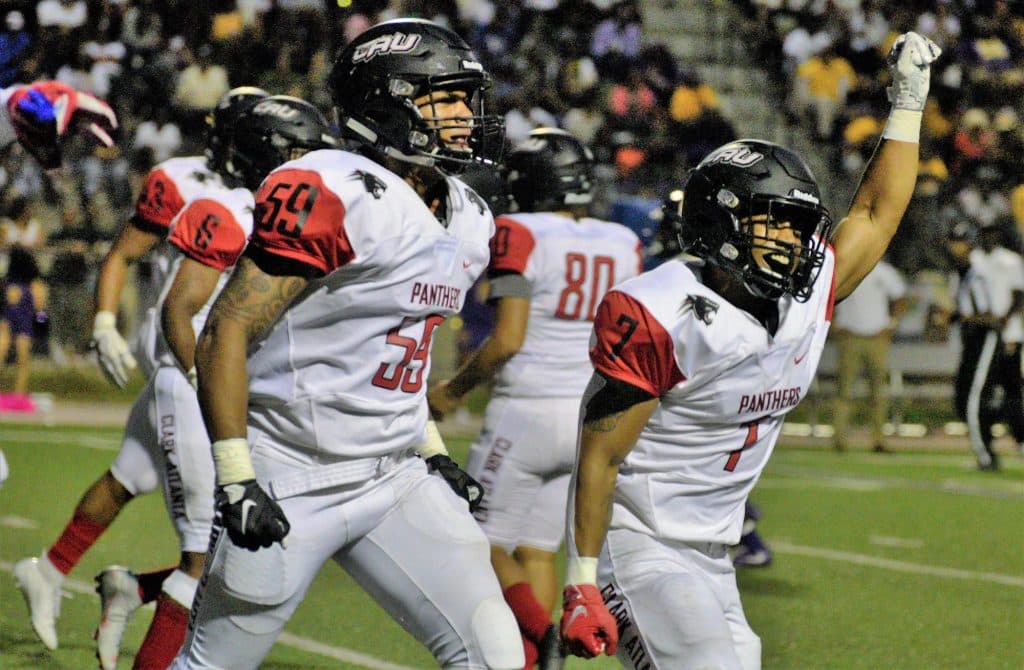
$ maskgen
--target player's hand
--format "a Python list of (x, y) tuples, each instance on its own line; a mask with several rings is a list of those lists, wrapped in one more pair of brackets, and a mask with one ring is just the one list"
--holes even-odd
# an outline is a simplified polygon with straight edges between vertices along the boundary
[(451, 394), (448, 381), (444, 380), (429, 388), (427, 394), (427, 400), (432, 419), (439, 421), (443, 420), (446, 415), (458, 408), (461, 403), (461, 399)]
[(480, 484), (463, 470), (448, 456), (444, 454), (437, 454), (425, 460), (430, 471), (437, 473), (445, 480), (457, 495), (469, 502), (470, 513), (475, 512), (482, 502), (483, 498), (483, 489)]
[(224, 485), (217, 487), (215, 495), (217, 509), (221, 516), (221, 521), (228, 533), (230, 538), (236, 545), (251, 551), (271, 546), (275, 542), (282, 542), (290, 530), (290, 525), (282, 509), (253, 479)]
[(127, 384), (130, 372), (136, 368), (137, 364), (125, 340), (116, 329), (116, 317), (113, 313), (106, 311), (101, 311), (96, 314), (90, 347), (96, 351), (98, 363), (101, 369), (110, 381), (120, 388), (124, 388)]
[(907, 32), (900, 36), (894, 43), (886, 59), (892, 78), (892, 85), (887, 88), (888, 99), (894, 108), (923, 112), (930, 83), (930, 65), (941, 53), (941, 49), (931, 40), (914, 32)]
[(47, 169), (58, 167), (61, 161), (60, 141), (66, 136), (80, 129), (90, 134), (106, 147), (114, 144), (111, 134), (118, 126), (116, 115), (108, 104), (92, 95), (56, 81), (42, 81), (18, 89), (8, 101), (7, 108), (18, 141)]
[(603, 653), (610, 656), (614, 655), (618, 644), (618, 629), (617, 622), (608, 610), (596, 585), (590, 584), (576, 584), (566, 586), (563, 592), (563, 609), (561, 619), (561, 635), (564, 646), (569, 653), (585, 658), (593, 658)]

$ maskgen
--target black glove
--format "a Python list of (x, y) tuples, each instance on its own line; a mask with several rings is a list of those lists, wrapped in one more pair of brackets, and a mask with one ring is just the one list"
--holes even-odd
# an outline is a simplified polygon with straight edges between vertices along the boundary
[(251, 551), (272, 546), (272, 542), (281, 542), (290, 531), (290, 525), (281, 508), (259, 485), (256, 480), (251, 479), (218, 487), (215, 494), (216, 506), (221, 516), (221, 523), (226, 529), (231, 540), (237, 545)]
[(483, 489), (480, 484), (457, 465), (447, 454), (437, 454), (425, 460), (431, 472), (436, 472), (446, 481), (456, 494), (468, 502), (471, 513), (476, 511), (482, 503), (483, 497)]

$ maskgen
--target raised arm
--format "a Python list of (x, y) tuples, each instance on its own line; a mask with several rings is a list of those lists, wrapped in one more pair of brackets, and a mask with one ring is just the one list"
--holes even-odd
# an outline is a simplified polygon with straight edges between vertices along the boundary
[(912, 32), (903, 35), (896, 41), (887, 59), (893, 79), (889, 92), (893, 108), (879, 144), (867, 167), (847, 215), (839, 225), (834, 240), (836, 256), (836, 300), (841, 300), (849, 295), (882, 257), (896, 231), (913, 194), (918, 168), (918, 147), (921, 119), (929, 86), (930, 65), (940, 53), (938, 47), (927, 38)]

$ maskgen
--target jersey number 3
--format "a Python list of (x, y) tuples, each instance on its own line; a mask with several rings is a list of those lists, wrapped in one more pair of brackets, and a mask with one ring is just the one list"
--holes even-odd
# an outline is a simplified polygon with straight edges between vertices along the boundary
[(615, 261), (613, 257), (599, 255), (589, 259), (582, 253), (571, 252), (566, 254), (566, 270), (565, 275), (566, 287), (561, 291), (555, 317), (560, 319), (573, 320), (583, 319), (589, 321), (594, 321), (597, 305), (613, 284), (615, 275)]
[(372, 380), (372, 385), (389, 390), (399, 389), (406, 393), (415, 393), (422, 388), (427, 361), (430, 352), (432, 335), (437, 326), (444, 322), (444, 317), (439, 315), (430, 315), (423, 321), (422, 334), (419, 339), (402, 334), (402, 331), (410, 327), (416, 327), (421, 321), (412, 317), (404, 317), (401, 324), (391, 329), (386, 336), (386, 344), (404, 348), (403, 358), (397, 363), (382, 362)]

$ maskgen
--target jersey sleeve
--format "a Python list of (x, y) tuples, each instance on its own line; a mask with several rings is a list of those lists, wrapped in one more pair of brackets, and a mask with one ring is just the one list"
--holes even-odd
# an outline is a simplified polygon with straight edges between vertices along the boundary
[(148, 175), (136, 204), (135, 213), (135, 222), (138, 226), (151, 232), (165, 234), (171, 222), (185, 204), (182, 196), (175, 182), (164, 170), (156, 169)]
[(590, 352), (590, 358), (595, 370), (602, 374), (639, 388), (654, 396), (660, 396), (685, 379), (676, 362), (673, 339), (662, 325), (635, 299), (619, 291), (611, 291), (604, 298), (598, 308), (594, 323), (594, 337)]
[(168, 240), (190, 258), (204, 265), (223, 271), (236, 264), (246, 244), (246, 236), (243, 228), (229, 209), (215, 200), (203, 198), (190, 202), (178, 216)]
[(307, 269), (313, 275), (325, 275), (351, 261), (356, 256), (345, 229), (346, 208), (340, 197), (324, 183), (319, 173), (301, 169), (284, 169), (272, 173), (262, 184), (256, 195), (254, 232), (247, 255), (257, 258), (259, 263), (276, 263), (292, 274), (297, 273), (296, 267)]
[(488, 270), (489, 276), (495, 276), (507, 273), (525, 274), (526, 267), (536, 242), (532, 232), (524, 225), (510, 217), (500, 215), (495, 221), (495, 232), (490, 244), (491, 258)]

